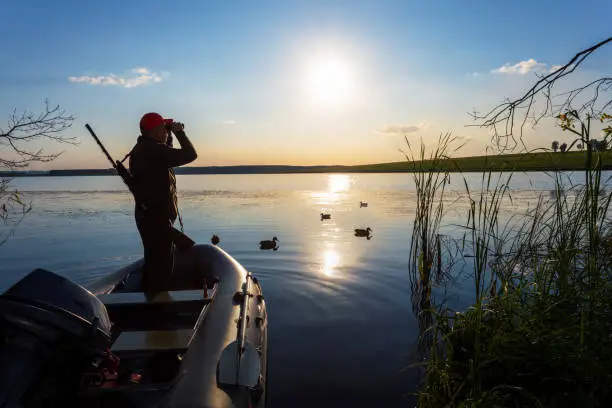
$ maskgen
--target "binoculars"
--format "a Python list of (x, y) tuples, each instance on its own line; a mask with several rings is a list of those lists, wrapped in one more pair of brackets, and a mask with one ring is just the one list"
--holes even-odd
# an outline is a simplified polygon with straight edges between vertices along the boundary
[(167, 124), (166, 123), (165, 128), (169, 133), (172, 129), (172, 126), (175, 124), (180, 124), (182, 129), (184, 127), (183, 123), (179, 122), (173, 122), (169, 124)]

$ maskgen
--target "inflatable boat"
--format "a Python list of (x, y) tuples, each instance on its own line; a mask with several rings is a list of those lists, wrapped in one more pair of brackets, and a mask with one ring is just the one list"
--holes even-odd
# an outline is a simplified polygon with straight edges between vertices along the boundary
[(142, 259), (85, 286), (79, 285), (55, 273), (41, 269), (34, 270), (0, 296), (0, 407), (153, 407), (218, 408), (266, 407), (267, 351), (267, 311), (259, 281), (224, 250), (212, 245), (196, 245), (175, 254), (175, 271), (170, 289), (150, 299), (140, 289)]

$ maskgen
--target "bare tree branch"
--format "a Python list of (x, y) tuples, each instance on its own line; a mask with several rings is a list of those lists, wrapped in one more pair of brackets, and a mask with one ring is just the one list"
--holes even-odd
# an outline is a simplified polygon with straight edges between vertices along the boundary
[[(5, 153), (6, 157), (0, 157), (0, 168), (23, 168), (34, 162), (48, 162), (57, 158), (62, 153), (44, 153), (42, 149), (31, 149), (27, 144), (44, 139), (60, 143), (77, 144), (76, 138), (63, 135), (64, 131), (70, 127), (75, 117), (67, 114), (57, 106), (51, 108), (46, 99), (44, 111), (37, 114), (26, 110), (19, 115), (15, 109), (9, 116), (7, 129), (0, 128), (0, 154)], [(0, 245), (4, 243), (17, 226), (31, 209), (31, 204), (25, 201), (22, 193), (11, 188), (9, 178), (0, 178), (0, 226), (5, 227), (0, 230)]]
[[(476, 112), (468, 113), (478, 124), (468, 126), (486, 127), (492, 129), (493, 133), (492, 140), (500, 151), (514, 150), (520, 141), (525, 147), (523, 140), (523, 129), (530, 119), (534, 126), (544, 117), (559, 112), (570, 110), (575, 110), (580, 113), (586, 112), (592, 116), (602, 113), (612, 105), (612, 99), (603, 95), (612, 90), (612, 77), (606, 77), (600, 78), (585, 85), (559, 95), (565, 98), (561, 104), (554, 104), (553, 87), (562, 79), (572, 73), (589, 57), (597, 50), (612, 42), (612, 36), (580, 52), (558, 69), (543, 76), (526, 92), (518, 98), (513, 100), (507, 99), (483, 115)], [(538, 96), (543, 96), (545, 103), (544, 109), (538, 113), (534, 113), (534, 105)], [(581, 102), (578, 108), (573, 107), (574, 102), (585, 95), (588, 91), (592, 91), (593, 95)], [(599, 99), (604, 99), (603, 105), (598, 106)], [(515, 134), (518, 126), (518, 141)]]
[(71, 127), (74, 117), (65, 113), (59, 106), (51, 107), (45, 99), (45, 109), (40, 113), (25, 111), (19, 114), (15, 109), (9, 116), (7, 129), (0, 128), (0, 152), (3, 146), (8, 148), (18, 158), (8, 158), (0, 157), (0, 167), (15, 168), (26, 167), (33, 162), (49, 162), (60, 156), (62, 152), (56, 153), (44, 153), (42, 149), (34, 150), (28, 148), (27, 144), (34, 141), (44, 139), (66, 144), (79, 144), (75, 137), (66, 137), (62, 132)]

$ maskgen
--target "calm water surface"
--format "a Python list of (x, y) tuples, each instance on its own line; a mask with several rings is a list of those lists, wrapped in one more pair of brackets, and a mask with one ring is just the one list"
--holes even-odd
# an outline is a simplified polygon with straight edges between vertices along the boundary
[[(415, 196), (414, 185), (409, 174), (307, 174), (299, 175), (178, 175), (179, 199), (186, 232), (197, 242), (208, 242), (213, 232), (221, 237), (220, 245), (260, 279), (268, 302), (270, 323), (269, 378), (270, 405), (274, 408), (306, 406), (397, 407), (415, 405), (404, 395), (415, 391), (419, 378), (418, 370), (401, 370), (412, 362), (418, 329), (411, 307), (409, 279), (407, 269)], [(9, 241), (0, 248), (0, 290), (5, 289), (36, 267), (47, 268), (83, 284), (141, 258), (142, 248), (133, 218), (133, 201), (118, 177), (61, 177), (17, 178), (13, 182), (32, 201), (33, 209), (15, 230)], [(512, 186), (513, 200), (504, 207), (504, 218), (520, 212), (534, 205), (541, 194), (548, 194), (553, 185), (549, 176), (541, 173), (514, 175)], [(460, 175), (452, 175), (446, 210), (447, 231), (458, 232), (454, 224), (463, 224), (468, 207), (462, 195), (464, 188)], [(467, 305), (469, 289), (458, 285), (448, 289), (447, 296), (456, 307)], [(260, 251), (256, 243), (273, 236), (280, 238), (279, 251)], [(353, 228), (373, 228), (373, 239), (353, 237)], [(479, 186), (480, 175), (468, 175), (469, 186)], [(332, 213), (331, 220), (321, 221), (319, 215), (323, 210)], [(358, 207), (361, 200), (369, 202), (367, 209)]]

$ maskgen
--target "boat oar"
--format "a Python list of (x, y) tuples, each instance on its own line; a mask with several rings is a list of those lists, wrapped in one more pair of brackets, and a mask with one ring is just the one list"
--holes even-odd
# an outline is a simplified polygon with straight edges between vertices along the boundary
[[(132, 176), (130, 174), (123, 164), (119, 161), (114, 161), (89, 124), (85, 124), (85, 126), (102, 150), (105, 155), (124, 182), (134, 197), (137, 203), (142, 209), (146, 211), (146, 207), (137, 199)], [(172, 226), (170, 232), (171, 238), (178, 250), (181, 250), (191, 248), (195, 243), (194, 241), (182, 232), (173, 227)]]
[(249, 310), (248, 306), (252, 291), (251, 284), (252, 276), (247, 273), (246, 280), (243, 284), (242, 292), (237, 292), (234, 297), (235, 301), (239, 300), (241, 305), (237, 336), (236, 340), (231, 343), (223, 350), (218, 363), (218, 383), (224, 385), (234, 385), (245, 386), (251, 388), (255, 388), (259, 383), (261, 368), (260, 354), (254, 345), (246, 340), (246, 336), (249, 317)]

